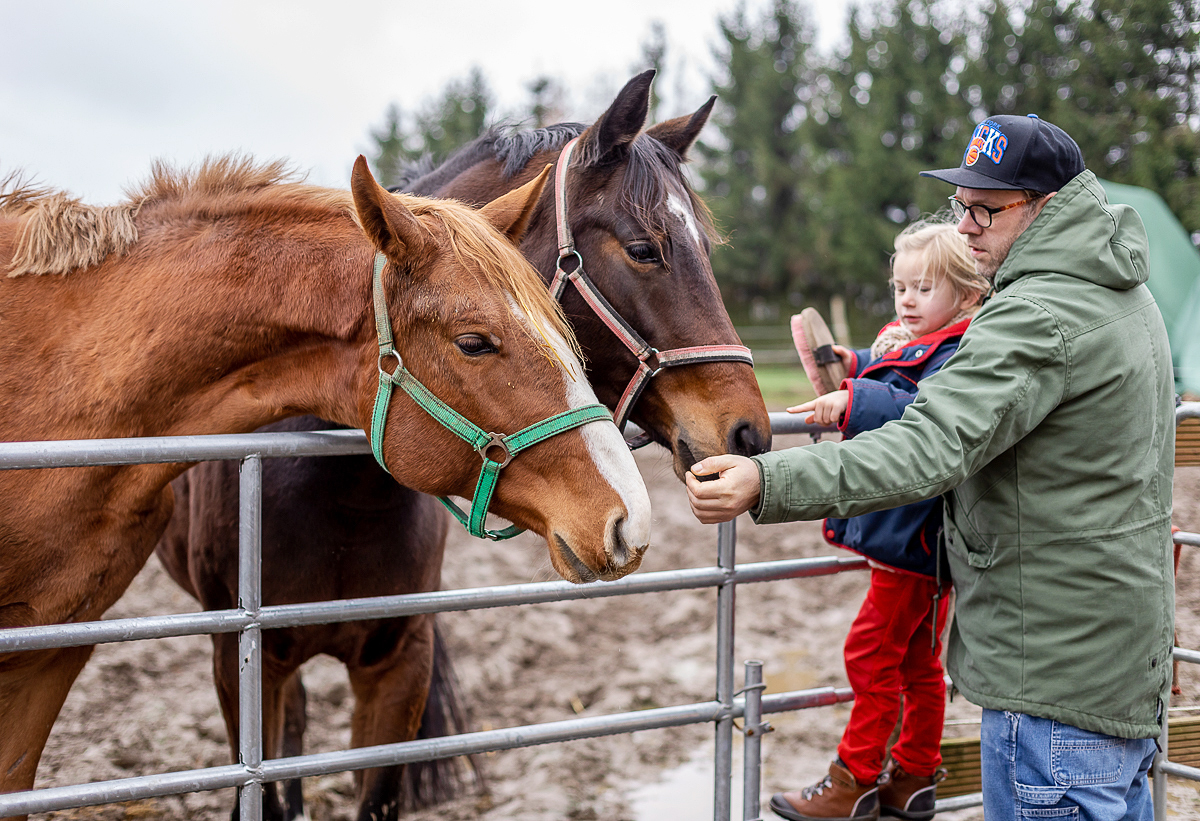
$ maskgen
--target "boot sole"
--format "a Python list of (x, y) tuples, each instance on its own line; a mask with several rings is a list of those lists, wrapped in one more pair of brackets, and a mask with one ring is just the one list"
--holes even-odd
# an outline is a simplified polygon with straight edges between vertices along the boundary
[(795, 811), (788, 802), (778, 795), (772, 797), (769, 806), (773, 812), (789, 821), (875, 821), (879, 816), (875, 813), (860, 816), (840, 817), (816, 817), (803, 815)]
[(903, 819), (905, 821), (929, 821), (935, 816), (936, 811), (932, 810), (917, 812), (909, 812), (893, 807), (882, 806), (880, 810), (880, 817), (891, 817)]

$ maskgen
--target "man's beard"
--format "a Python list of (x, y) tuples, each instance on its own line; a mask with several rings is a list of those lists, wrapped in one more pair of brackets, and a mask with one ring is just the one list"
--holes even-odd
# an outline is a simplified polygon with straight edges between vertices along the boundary
[(1040, 211), (1034, 210), (1035, 202), (1022, 207), (1020, 212), (1023, 224), (1018, 229), (1009, 245), (999, 253), (993, 252), (989, 254), (987, 263), (981, 260), (976, 262), (976, 272), (994, 286), (996, 273), (1007, 259), (1013, 245), (1036, 218)]

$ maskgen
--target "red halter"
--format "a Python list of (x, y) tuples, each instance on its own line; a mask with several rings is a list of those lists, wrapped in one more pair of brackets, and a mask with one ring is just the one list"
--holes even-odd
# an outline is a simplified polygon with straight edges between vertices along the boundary
[[(555, 194), (559, 257), (554, 278), (550, 285), (551, 296), (559, 300), (568, 282), (573, 283), (585, 301), (597, 315), (638, 359), (638, 368), (624, 392), (614, 412), (614, 422), (623, 430), (631, 409), (650, 380), (666, 367), (713, 362), (742, 362), (754, 366), (750, 349), (741, 345), (704, 345), (660, 351), (650, 345), (613, 308), (585, 273), (582, 258), (576, 248), (568, 223), (566, 197), (566, 178), (572, 152), (578, 141), (577, 137), (565, 145), (560, 155), (555, 177)], [(643, 433), (627, 441), (632, 450), (653, 441), (648, 433)], [(577, 264), (569, 274), (563, 270), (564, 259), (575, 256)]]

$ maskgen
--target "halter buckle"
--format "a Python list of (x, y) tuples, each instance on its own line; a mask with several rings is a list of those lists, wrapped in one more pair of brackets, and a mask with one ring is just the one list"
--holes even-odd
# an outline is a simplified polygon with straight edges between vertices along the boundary
[[(658, 375), (666, 366), (659, 361), (660, 352), (657, 348), (649, 347), (644, 354), (638, 356), (639, 360), (648, 368), (648, 377), (653, 377)], [(649, 361), (653, 359), (653, 364)]]
[[(505, 439), (505, 435), (499, 433), (491, 432), (487, 434), (491, 439), (475, 447), (475, 451), (485, 460), (490, 460), (497, 463), (501, 469), (511, 462), (513, 455)], [(503, 460), (492, 459), (487, 453), (493, 448), (500, 448), (503, 452)]]
[[(562, 272), (564, 276), (568, 276), (576, 271), (581, 270), (583, 266), (582, 257), (580, 253), (572, 246), (560, 247), (557, 265), (558, 270)], [(568, 271), (563, 268), (563, 263), (573, 256), (576, 263), (572, 270)]]
[[(378, 357), (377, 366), (381, 377), (393, 381), (403, 367), (403, 362), (401, 357), (395, 349), (388, 351), (381, 351)], [(391, 356), (395, 358), (396, 362), (396, 368), (390, 373), (384, 370), (383, 363), (386, 356)]]

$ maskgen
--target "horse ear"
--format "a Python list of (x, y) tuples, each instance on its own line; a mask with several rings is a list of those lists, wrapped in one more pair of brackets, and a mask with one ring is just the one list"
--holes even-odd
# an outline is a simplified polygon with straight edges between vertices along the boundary
[(481, 207), (480, 213), (498, 230), (505, 235), (515, 244), (519, 244), (529, 226), (532, 216), (553, 166), (547, 164), (542, 172), (532, 180)]
[(427, 240), (423, 229), (415, 216), (394, 196), (381, 187), (372, 175), (364, 155), (359, 155), (354, 165), (351, 183), (351, 189), (356, 211), (364, 232), (376, 249), (392, 259), (415, 253)]
[(650, 87), (656, 72), (652, 69), (640, 74), (630, 80), (618, 94), (606, 112), (591, 126), (586, 130), (581, 140), (581, 157), (585, 158), (585, 165), (601, 164), (616, 159), (639, 134), (648, 116)]
[(709, 118), (716, 99), (715, 94), (699, 109), (694, 113), (662, 122), (649, 128), (646, 133), (672, 149), (682, 158), (686, 158), (687, 152), (695, 141)]

